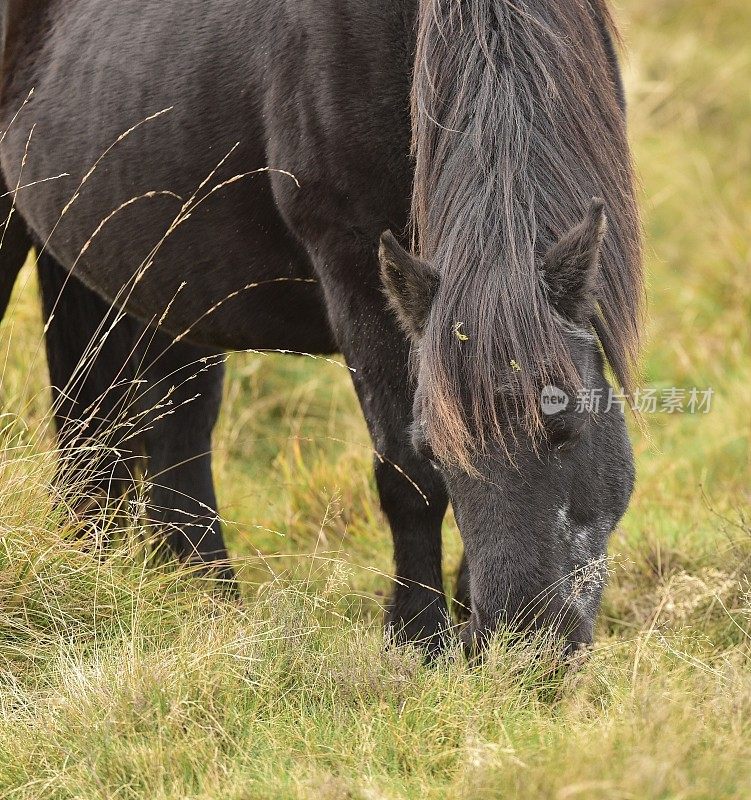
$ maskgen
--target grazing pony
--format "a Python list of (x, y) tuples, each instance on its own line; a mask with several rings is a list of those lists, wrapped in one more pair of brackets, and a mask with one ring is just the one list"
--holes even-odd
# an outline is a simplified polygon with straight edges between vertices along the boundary
[[(472, 611), (464, 633), (469, 647), (480, 643), (499, 626), (552, 628), (571, 647), (590, 642), (604, 582), (607, 541), (630, 501), (634, 477), (632, 454), (620, 404), (579, 402), (606, 394), (605, 363), (627, 391), (638, 348), (642, 286), (639, 227), (612, 19), (600, 0), (297, 0), (293, 3), (213, 0), (4, 0), (0, 161), (18, 213), (43, 253), (49, 280), (50, 351), (58, 354), (52, 382), (65, 386), (95, 303), (122, 308), (137, 321), (101, 334), (101, 353), (125, 351), (154, 326), (171, 355), (148, 360), (150, 387), (209, 353), (250, 349), (345, 355), (375, 447), (377, 489), (392, 532), (397, 580), (386, 625), (395, 642), (421, 642), (430, 654), (441, 650), (450, 629), (441, 565), (441, 524), (450, 498), (463, 539), (462, 598)], [(205, 379), (206, 404), (186, 405), (177, 429), (146, 444), (146, 453), (168, 471), (170, 492), (199, 503), (163, 520), (179, 555), (227, 570), (207, 456), (190, 475), (179, 464), (207, 449), (221, 376)], [(552, 391), (569, 402), (565, 410), (550, 415), (540, 399)], [(107, 392), (106, 365), (86, 391)], [(67, 305), (52, 298), (64, 283), (72, 294)]]

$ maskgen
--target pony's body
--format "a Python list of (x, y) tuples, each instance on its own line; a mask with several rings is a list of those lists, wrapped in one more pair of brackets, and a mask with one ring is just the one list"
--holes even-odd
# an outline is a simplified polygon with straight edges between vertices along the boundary
[[(408, 220), (411, 186), (409, 101), (412, 19), (403, 2), (377, 3), (167, 2), (71, 0), (47, 3), (40, 17), (24, 20), (41, 49), (18, 55), (5, 87), (2, 128), (7, 127), (32, 86), (34, 95), (7, 135), (1, 158), (9, 186), (15, 187), (30, 126), (35, 125), (21, 182), (25, 184), (67, 171), (71, 176), (18, 194), (17, 206), (38, 237), (45, 242), (85, 173), (125, 130), (150, 115), (170, 107), (164, 115), (139, 127), (112, 150), (92, 175), (47, 246), (61, 264), (71, 266), (101, 220), (120, 205), (147, 192), (169, 190), (186, 202), (223, 158), (238, 145), (200, 195), (233, 176), (269, 167), (293, 174), (265, 173), (249, 176), (217, 192), (166, 240), (146, 278), (132, 293), (127, 309), (147, 322), (161, 317), (169, 300), (176, 296), (164, 328), (207, 345), (228, 349), (260, 348), (331, 352), (339, 349), (330, 333), (320, 285), (313, 283), (280, 283), (247, 290), (196, 324), (210, 307), (250, 283), (287, 277), (313, 279), (311, 252), (336, 226), (347, 238), (371, 247), (385, 228), (404, 229)], [(113, 300), (163, 236), (183, 205), (174, 195), (139, 201), (115, 215), (78, 263), (74, 273)], [(353, 282), (377, 281), (372, 259), (350, 264)]]
[[(393, 532), (398, 585), (389, 618), (396, 636), (437, 642), (448, 624), (441, 574), (440, 526), (451, 491), (467, 547), (475, 629), (492, 630), (503, 618), (527, 617), (532, 599), (583, 561), (598, 557), (630, 494), (632, 479), (622, 416), (607, 414), (566, 467), (542, 456), (530, 438), (539, 415), (529, 402), (540, 378), (602, 382), (602, 361), (589, 331), (592, 325), (619, 375), (631, 354), (638, 279), (638, 243), (620, 86), (607, 14), (599, 0), (510, 4), (502, 0), (383, 0), (207, 1), (6, 0), (0, 162), (9, 187), (37, 184), (16, 194), (16, 204), (34, 236), (58, 262), (99, 294), (190, 346), (345, 354), (377, 452), (377, 487)], [(552, 605), (572, 642), (588, 641), (600, 583), (588, 602), (571, 612), (564, 597)], [(394, 240), (384, 240), (381, 259), (392, 314), (379, 276), (378, 241), (383, 230), (406, 231), (411, 213), (422, 254), (433, 266), (418, 267)], [(566, 530), (597, 531), (575, 556), (550, 540), (563, 507), (574, 509)], [(590, 296), (605, 228), (601, 205), (593, 205), (585, 224), (571, 232), (594, 195), (603, 195), (614, 223), (604, 245), (600, 296)], [(535, 528), (525, 540), (499, 522), (506, 502), (510, 521), (525, 518), (514, 505), (534, 503)], [(415, 450), (410, 437), (416, 421), (445, 469), (441, 475), (421, 440)], [(496, 439), (510, 436), (501, 452), (515, 451), (517, 469), (490, 457)], [(533, 485), (548, 495), (542, 504), (524, 484), (523, 464)], [(567, 39), (552, 56), (545, 48), (558, 45), (551, 26), (561, 27)], [(473, 436), (484, 458), (467, 468)], [(501, 525), (490, 540), (476, 534)], [(463, 322), (470, 340), (457, 335)], [(521, 416), (508, 413), (520, 401)]]

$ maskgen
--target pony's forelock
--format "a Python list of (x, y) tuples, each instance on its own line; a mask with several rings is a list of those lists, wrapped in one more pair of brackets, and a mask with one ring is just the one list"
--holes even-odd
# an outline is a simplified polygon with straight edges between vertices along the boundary
[[(540, 428), (540, 388), (551, 381), (578, 388), (579, 377), (539, 276), (543, 257), (562, 235), (582, 220), (593, 197), (604, 198), (610, 225), (602, 249), (598, 319), (594, 325), (605, 355), (621, 385), (628, 390), (638, 349), (639, 313), (642, 290), (639, 225), (625, 125), (606, 39), (611, 17), (599, 0), (421, 0), (412, 101), (414, 155), (416, 164), (412, 216), (415, 241), (421, 257), (435, 266), (442, 275), (434, 308), (420, 344), (418, 368), (431, 447), (439, 459), (468, 464), (470, 453), (519, 424), (534, 438)], [(498, 387), (514, 382), (513, 398), (499, 394)]]

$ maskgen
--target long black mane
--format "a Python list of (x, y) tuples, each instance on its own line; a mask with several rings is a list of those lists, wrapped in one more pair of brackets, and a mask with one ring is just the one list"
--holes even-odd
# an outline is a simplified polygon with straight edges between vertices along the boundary
[[(613, 57), (613, 23), (603, 0), (421, 0), (413, 93), (413, 143), (416, 166), (412, 215), (416, 241), (421, 257), (434, 264), (441, 274), (440, 289), (420, 348), (419, 367), (429, 412), (431, 445), (440, 459), (461, 459), (479, 443), (502, 432), (513, 409), (532, 434), (539, 428), (539, 390), (547, 382), (578, 381), (560, 326), (546, 298), (539, 265), (547, 250), (583, 217), (593, 197), (604, 198), (609, 225), (602, 252), (598, 317), (593, 322), (605, 355), (621, 385), (628, 389), (637, 351), (642, 290), (640, 230), (619, 80)], [(516, 383), (513, 400), (499, 399), (499, 388), (511, 379)]]

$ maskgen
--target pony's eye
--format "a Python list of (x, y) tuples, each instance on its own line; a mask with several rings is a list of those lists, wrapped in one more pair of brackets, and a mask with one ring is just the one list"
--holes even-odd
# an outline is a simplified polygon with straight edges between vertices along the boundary
[(563, 413), (546, 418), (545, 425), (549, 444), (553, 447), (559, 449), (564, 449), (568, 447), (573, 447), (579, 439), (585, 426), (586, 422), (580, 415), (572, 414)]

